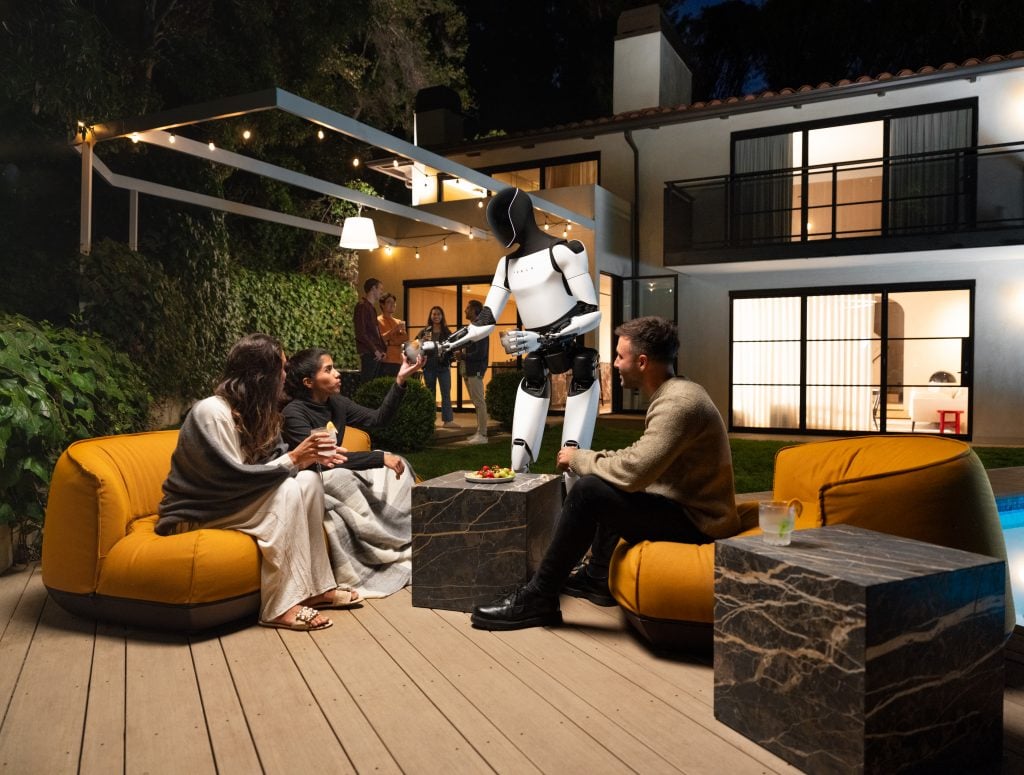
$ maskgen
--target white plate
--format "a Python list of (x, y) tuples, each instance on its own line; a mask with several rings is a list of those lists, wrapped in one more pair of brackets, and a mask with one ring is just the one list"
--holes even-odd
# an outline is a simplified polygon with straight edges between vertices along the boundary
[(511, 476), (505, 477), (500, 477), (491, 478), (479, 477), (471, 473), (465, 473), (465, 480), (470, 482), (479, 483), (493, 483), (510, 482), (514, 480), (516, 475), (514, 471)]

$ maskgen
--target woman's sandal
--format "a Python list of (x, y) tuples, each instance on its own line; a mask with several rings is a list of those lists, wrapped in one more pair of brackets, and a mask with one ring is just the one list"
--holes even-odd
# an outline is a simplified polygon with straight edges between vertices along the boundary
[(302, 606), (295, 615), (293, 623), (274, 621), (259, 620), (259, 625), (267, 627), (303, 631), (309, 631), (326, 629), (333, 625), (333, 621), (329, 619), (325, 619), (321, 624), (313, 625), (312, 622), (319, 616), (320, 612), (316, 609), (306, 606)]
[[(357, 591), (352, 589), (339, 587), (329, 593), (332, 594), (332, 600), (329, 602), (316, 603), (319, 609), (346, 609), (362, 603), (363, 600)], [(339, 600), (339, 593), (347, 593), (350, 598), (346, 601)]]

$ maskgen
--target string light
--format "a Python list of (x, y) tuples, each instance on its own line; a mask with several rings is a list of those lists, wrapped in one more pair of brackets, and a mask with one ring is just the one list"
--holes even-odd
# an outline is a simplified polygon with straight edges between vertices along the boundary
[(545, 219), (543, 227), (546, 231), (550, 230), (550, 224), (549, 224), (547, 215), (545, 215)]
[(170, 144), (174, 144), (176, 141), (176, 137), (174, 134), (170, 134), (169, 139), (170, 140), (168, 140)]
[(420, 253), (418, 245), (415, 249), (415, 258), (416, 260), (420, 260)]
[(215, 145), (212, 141), (208, 143), (208, 147), (211, 152), (216, 150), (215, 149)]
[(317, 131), (317, 136), (319, 140), (323, 140), (325, 138), (325, 134), (322, 128)]
[(251, 138), (251, 132), (249, 129), (245, 129), (242, 134), (243, 139), (247, 141)]
[(390, 245), (386, 245), (385, 248), (385, 253), (388, 257), (392, 255), (392, 246)]
[(352, 166), (357, 168), (360, 164), (360, 161), (359, 157), (354, 157), (352, 161)]
[(133, 132), (130, 136), (130, 138), (132, 142), (137, 144), (140, 140), (140, 136), (138, 132)]
[(446, 238), (443, 240), (442, 249), (443, 251), (447, 252), (448, 248)]
[(478, 202), (478, 208), (482, 208), (484, 207), (484, 203), (482, 199), (479, 201)]

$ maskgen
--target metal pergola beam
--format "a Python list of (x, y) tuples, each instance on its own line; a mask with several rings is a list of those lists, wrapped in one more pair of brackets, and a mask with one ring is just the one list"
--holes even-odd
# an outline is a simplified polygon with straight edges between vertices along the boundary
[[(94, 159), (93, 147), (95, 143), (122, 137), (133, 137), (173, 151), (183, 152), (388, 213), (400, 218), (431, 225), (443, 230), (472, 237), (487, 237), (488, 231), (411, 206), (402, 205), (219, 148), (211, 152), (206, 145), (177, 135), (171, 144), (168, 130), (213, 120), (218, 120), (276, 108), (326, 128), (470, 182), (488, 191), (501, 190), (505, 184), (470, 168), (281, 89), (274, 88), (124, 120), (82, 127), (75, 141), (82, 151), (82, 201), (80, 250), (87, 255), (91, 247), (91, 172)], [(191, 203), (216, 202), (215, 209), (241, 214), (241, 208), (247, 209), (250, 216), (282, 223), (291, 216), (115, 174), (105, 167), (106, 173), (131, 184), (120, 187), (147, 193), (158, 190), (164, 192), (156, 195)], [(554, 204), (531, 192), (531, 198), (537, 210), (593, 230), (593, 219)], [(306, 219), (295, 219), (309, 223), (317, 223)]]

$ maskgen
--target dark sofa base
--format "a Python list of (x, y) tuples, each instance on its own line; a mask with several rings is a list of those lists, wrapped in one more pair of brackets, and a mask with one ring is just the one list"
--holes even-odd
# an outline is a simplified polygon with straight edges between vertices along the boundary
[(713, 653), (713, 625), (709, 623), (670, 620), (645, 617), (623, 609), (626, 619), (638, 632), (645, 639), (656, 649), (668, 651), (683, 651), (707, 656)]
[(258, 591), (234, 598), (204, 604), (186, 605), (176, 605), (93, 594), (75, 594), (47, 587), (48, 592), (55, 602), (70, 613), (93, 620), (157, 630), (195, 633), (247, 617), (255, 619), (259, 610), (260, 595)]

